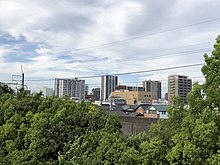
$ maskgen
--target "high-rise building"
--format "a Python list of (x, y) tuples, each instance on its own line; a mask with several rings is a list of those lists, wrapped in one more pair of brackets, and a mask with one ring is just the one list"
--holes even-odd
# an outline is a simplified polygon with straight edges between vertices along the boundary
[(165, 100), (169, 101), (168, 100), (168, 93), (165, 93)]
[(152, 94), (152, 98), (153, 100), (157, 100), (161, 99), (161, 83), (160, 81), (156, 81), (146, 80), (142, 82), (143, 86), (144, 87), (146, 92), (151, 92)]
[(53, 95), (53, 88), (43, 87), (42, 86), (41, 91), (44, 97), (54, 96)]
[(100, 100), (100, 88), (93, 88), (92, 90), (93, 100)]
[(107, 76), (102, 76), (101, 79), (100, 97), (101, 102), (102, 101), (107, 100), (109, 96), (111, 93), (111, 92), (115, 91), (116, 87), (118, 83), (118, 78), (117, 76), (105, 75)]
[(85, 96), (88, 95), (89, 95), (89, 88), (88, 84), (85, 84)]
[(174, 96), (180, 96), (183, 100), (184, 103), (187, 104), (187, 95), (192, 89), (192, 80), (188, 78), (189, 77), (182, 75), (178, 75), (174, 74), (169, 76), (168, 77), (168, 101), (171, 101), (171, 97)]
[(55, 92), (55, 96), (61, 97), (66, 96), (68, 96), (77, 99), (81, 100), (85, 99), (85, 80), (71, 79), (64, 79), (56, 78), (55, 81), (55, 88), (54, 86)]

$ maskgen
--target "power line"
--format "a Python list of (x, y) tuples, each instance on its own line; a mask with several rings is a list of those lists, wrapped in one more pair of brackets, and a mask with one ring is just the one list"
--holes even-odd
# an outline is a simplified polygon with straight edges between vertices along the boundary
[(81, 48), (74, 49), (76, 50), (74, 51), (79, 51), (93, 49), (99, 48), (107, 46), (121, 43), (141, 38), (145, 38), (151, 36), (160, 34), (172, 31), (174, 31), (178, 30), (183, 29), (194, 26), (207, 23), (216, 21), (220, 19), (220, 18), (214, 18), (216, 19), (212, 19), (204, 21), (199, 22), (192, 24), (187, 25), (174, 28), (170, 29), (164, 30), (159, 31), (146, 34), (142, 35), (129, 38), (120, 40), (107, 43), (103, 44), (97, 45)]
[[(142, 63), (144, 61), (148, 61), (160, 59), (162, 56), (162, 58), (166, 57), (170, 57), (178, 55), (180, 56), (187, 55), (195, 53), (200, 53), (200, 52), (204, 54), (206, 51), (210, 51), (213, 49), (209, 48), (199, 48), (201, 49), (196, 49), (184, 51), (173, 53), (159, 54), (155, 54), (151, 56), (140, 57), (139, 56), (138, 61), (134, 61), (132, 60), (137, 59), (137, 56), (147, 55), (145, 54), (136, 54), (135, 57), (131, 57), (124, 59), (119, 59), (114, 61), (114, 63), (121, 63), (119, 64), (127, 63), (129, 61), (136, 62), (140, 62), (141, 59)], [(104, 63), (108, 63), (109, 61), (105, 60), (107, 61), (101, 61), (102, 65)]]
[[(145, 80), (141, 80), (139, 81), (130, 81), (120, 82), (119, 85), (122, 84), (122, 85), (125, 84), (140, 84)], [(192, 76), (187, 77), (191, 79), (206, 78), (203, 76), (194, 76), (190, 77)], [(100, 83), (86, 83), (87, 85), (94, 86), (100, 85)], [(169, 80), (167, 79), (156, 79), (152, 81), (159, 81), (164, 82)], [(54, 85), (54, 83), (48, 83), (46, 84), (42, 84), (45, 85)], [(37, 82), (34, 82), (34, 85), (40, 85), (35, 83)], [(39, 80), (38, 82), (40, 82)], [(32, 84), (33, 86), (33, 83)]]
[[(130, 83), (135, 83), (133, 84), (138, 83), (143, 83), (141, 82), (145, 80), (139, 80), (141, 81), (137, 81), (131, 82), (132, 81), (120, 82), (121, 83), (125, 83), (123, 84)], [(204, 76), (191, 76), (193, 77), (189, 76), (188, 78), (192, 79), (196, 78), (194, 79), (199, 78), (204, 78)], [(168, 77), (167, 79), (157, 79), (151, 81), (168, 81)], [(90, 85), (89, 83), (88, 85)]]
[[(129, 72), (119, 73), (111, 74), (109, 75), (116, 76), (125, 75), (134, 74), (145, 73), (150, 72), (154, 72), (168, 70), (177, 69), (191, 67), (204, 65), (206, 63), (200, 63), (196, 64), (193, 64), (178, 66), (163, 68), (154, 69), (148, 70), (137, 71)], [(106, 75), (98, 75), (96, 76), (89, 76), (75, 77), (78, 78), (94, 78), (104, 76)]]
[(30, 79), (24, 80), (28, 82), (29, 81), (53, 81), (54, 79), (55, 78), (52, 78), (48, 79)]
[[(206, 63), (196, 63), (198, 64), (193, 64), (178, 66), (169, 67), (165, 68), (152, 69), (148, 70), (136, 71), (131, 72), (117, 73), (111, 74), (109, 75), (118, 76), (122, 75), (137, 74), (141, 73), (154, 72), (167, 70), (178, 69), (191, 67), (204, 65)], [(35, 81), (50, 81), (55, 79), (53, 78), (49, 78), (51, 79), (28, 79), (24, 81), (30, 81), (28, 82)], [(95, 76), (90, 76), (74, 77), (77, 78), (81, 78), (79, 79), (86, 78), (96, 78), (104, 76), (107, 76), (105, 75), (97, 75)], [(0, 80), (3, 81), (8, 81), (6, 80)]]
[[(149, 53), (154, 54), (160, 52), (165, 52), (169, 51), (176, 50), (189, 47), (195, 46), (195, 47), (199, 45), (206, 45), (211, 43), (209, 42), (203, 42), (197, 43), (191, 42), (191, 45), (190, 42), (188, 42), (188, 45), (177, 46), (168, 48), (161, 49), (157, 48), (155, 51), (155, 49), (151, 50), (151, 52)], [(118, 53), (123, 52), (121, 53), (128, 51), (128, 49), (127, 49), (121, 48), (123, 49), (117, 49), (117, 52), (120, 52)], [(136, 53), (136, 50), (135, 51)]]
[(163, 68), (149, 70), (138, 71), (130, 72), (121, 73), (115, 74), (111, 74), (114, 75), (119, 75), (117, 76), (121, 75), (125, 75), (132, 74), (142, 73), (153, 72), (166, 70), (177, 69), (191, 67), (204, 65), (206, 63), (200, 63), (196, 64), (192, 64), (179, 66), (178, 66)]
[[(198, 49), (186, 51), (181, 52), (177, 53), (168, 54), (152, 56), (148, 56), (140, 58), (137, 59), (140, 61), (132, 61), (135, 62), (140, 62), (141, 59), (142, 63), (144, 61), (148, 61), (158, 59), (160, 59), (164, 57), (170, 57), (178, 55), (180, 56), (187, 55), (195, 53), (200, 53), (202, 50), (202, 52), (206, 51), (210, 51), (213, 50), (209, 48), (205, 48), (203, 49)], [(131, 61), (138, 58), (136, 57), (132, 57), (134, 58), (129, 58), (123, 61), (120, 60), (115, 62), (119, 63), (128, 63), (126, 62)]]

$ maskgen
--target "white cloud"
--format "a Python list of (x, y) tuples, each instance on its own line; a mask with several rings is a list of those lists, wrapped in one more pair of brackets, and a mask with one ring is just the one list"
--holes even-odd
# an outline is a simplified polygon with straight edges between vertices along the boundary
[[(42, 0), (35, 1), (31, 0), (0, 0), (0, 42), (3, 46), (0, 47), (0, 70), (4, 70), (5, 66), (11, 66), (8, 70), (8, 74), (19, 73), (20, 65), (23, 65), (28, 78), (41, 78), (70, 77), (110, 73), (128, 72), (156, 68), (160, 68), (202, 62), (203, 51), (197, 51), (196, 54), (187, 54), (188, 51), (205, 48), (211, 48), (215, 38), (219, 32), (220, 25), (218, 20), (177, 30), (173, 30), (162, 33), (160, 31), (193, 24), (214, 18), (220, 17), (216, 12), (220, 6), (220, 4), (217, 0), (211, 1), (186, 1), (182, 0), (177, 2), (169, 1), (142, 1), (123, 0), (121, 1), (112, 0), (108, 1), (86, 1), (64, 0), (60, 1)], [(154, 73), (150, 79), (164, 78), (171, 72)], [(104, 44), (144, 35), (146, 36), (124, 42), (102, 46)], [(15, 55), (19, 55), (17, 58), (21, 57), (27, 61), (22, 62), (11, 60)], [(176, 71), (179, 73), (192, 73), (196, 75), (199, 71), (194, 73), (189, 70)], [(99, 46), (95, 48), (89, 48), (94, 46)], [(174, 49), (178, 47), (183, 47), (180, 49)], [(177, 54), (181, 52), (187, 52), (185, 53)]]

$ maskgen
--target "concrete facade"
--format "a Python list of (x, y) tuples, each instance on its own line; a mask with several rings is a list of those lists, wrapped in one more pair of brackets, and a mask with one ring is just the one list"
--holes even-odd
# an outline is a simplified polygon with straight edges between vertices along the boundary
[(107, 100), (109, 97), (111, 93), (112, 92), (116, 90), (116, 87), (118, 83), (118, 78), (117, 76), (105, 75), (107, 76), (102, 76), (101, 79), (100, 95), (100, 100), (103, 101)]
[(92, 90), (93, 100), (100, 100), (100, 88), (93, 88)]
[(126, 100), (127, 104), (131, 105), (145, 103), (150, 103), (152, 101), (152, 97), (151, 92), (139, 91), (133, 91), (123, 90), (119, 90), (121, 91), (116, 91), (111, 94), (114, 97), (118, 97), (122, 98)]
[(71, 79), (62, 79), (56, 78), (55, 81), (55, 87), (54, 85), (55, 92), (55, 96), (60, 97), (67, 96), (73, 98), (77, 98), (75, 99), (81, 100), (85, 99), (85, 80)]
[(158, 81), (144, 80), (146, 81), (142, 81), (142, 84), (146, 92), (152, 92), (152, 98), (153, 100), (157, 100), (161, 99), (161, 83), (162, 82)]
[(117, 85), (116, 88), (116, 90), (122, 90), (135, 91), (145, 91), (143, 87), (135, 86), (131, 86), (121, 85)]
[(54, 94), (54, 92), (53, 88), (43, 87), (41, 88), (41, 92), (42, 92), (44, 97), (47, 97), (55, 95)]
[(187, 97), (188, 93), (192, 90), (192, 80), (187, 77), (188, 76), (180, 75), (172, 75), (168, 76), (168, 100), (170, 103), (172, 96), (180, 96), (183, 100), (184, 103), (187, 104)]
[(149, 132), (151, 125), (157, 123), (157, 121), (160, 119), (156, 118), (147, 118), (135, 117), (123, 116), (119, 116), (119, 120), (122, 126), (121, 130), (123, 133), (124, 134), (128, 136), (131, 135), (136, 135), (141, 132), (144, 132), (149, 133)]

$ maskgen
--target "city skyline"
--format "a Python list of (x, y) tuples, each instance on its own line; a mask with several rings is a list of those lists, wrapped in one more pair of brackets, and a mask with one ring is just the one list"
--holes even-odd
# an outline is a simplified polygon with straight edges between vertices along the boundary
[[(11, 76), (21, 74), (20, 67), (22, 64), (25, 75), (25, 83), (29, 89), (39, 91), (42, 86), (54, 87), (53, 79), (57, 77), (64, 78), (72, 78), (84, 76), (93, 76), (156, 69), (200, 63), (204, 63), (203, 54), (211, 52), (215, 39), (219, 33), (220, 23), (220, 14), (217, 12), (220, 6), (220, 2), (216, 0), (210, 1), (206, 0), (202, 1), (180, 1), (176, 2), (170, 1), (143, 1), (145, 0), (135, 1), (127, 0), (119, 2), (115, 0), (109, 1), (70, 1), (66, 0), (52, 3), (48, 0), (31, 1), (23, 0), (19, 1), (11, 0), (6, 1), (0, 1), (0, 76), (0, 81), (5, 82), (11, 82)], [(127, 75), (123, 75), (119, 78), (121, 84), (141, 84), (141, 81), (148, 80), (162, 81), (163, 94), (167, 88), (167, 77), (171, 74), (179, 74), (186, 75), (190, 77), (199, 77), (194, 80), (201, 82), (204, 80), (200, 71), (201, 66), (172, 70), (166, 70), (159, 72), (153, 72)], [(94, 78), (92, 79), (84, 79), (91, 89), (100, 86), (100, 78)]]
[[(136, 88), (143, 88), (143, 82), (145, 81), (160, 82), (161, 98), (164, 98), (165, 93), (169, 92), (168, 91), (168, 84), (170, 74), (166, 79), (159, 79), (153, 80), (151, 79), (139, 81), (132, 80), (134, 81), (120, 82), (120, 79), (118, 79), (118, 86), (124, 86)], [(15, 90), (15, 91), (21, 88), (22, 86), (22, 80), (20, 75), (14, 75), (12, 76), (16, 76), (16, 78), (12, 78), (12, 83), (7, 84)], [(55, 90), (54, 86), (56, 86), (56, 83), (54, 83), (54, 79), (79, 79), (77, 78), (54, 78), (53, 81), (53, 83), (49, 85), (45, 85), (43, 82), (40, 86), (40, 90), (32, 90), (31, 93), (34, 93), (42, 91), (43, 88), (51, 88), (54, 90)], [(85, 81), (85, 92), (87, 91), (88, 94), (92, 93), (92, 90), (101, 87), (101, 83), (93, 84), (89, 84), (87, 80), (87, 83), (84, 78), (83, 81)], [(198, 79), (196, 78), (204, 78), (204, 76), (200, 76), (192, 77), (186, 76), (192, 79), (192, 82), (200, 82), (196, 80)], [(102, 76), (94, 77), (99, 79), (100, 82), (102, 79), (102, 77), (109, 76), (113, 76), (111, 75), (102, 75)], [(25, 85), (25, 89), (29, 89), (27, 86), (25, 81), (24, 80)], [(34, 80), (27, 80), (30, 81), (39, 81), (36, 79), (37, 80), (32, 79)], [(44, 79), (46, 80), (41, 80), (43, 81), (47, 81), (51, 79)], [(119, 78), (121, 76), (115, 76)]]

